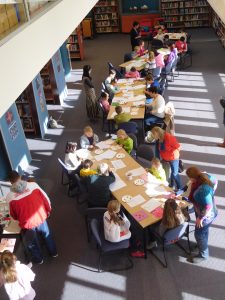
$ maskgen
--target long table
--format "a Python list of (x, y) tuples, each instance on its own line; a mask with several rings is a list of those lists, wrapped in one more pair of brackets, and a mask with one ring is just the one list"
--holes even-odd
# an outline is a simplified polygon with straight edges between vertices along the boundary
[(129, 71), (131, 67), (135, 67), (137, 71), (140, 71), (144, 69), (146, 64), (147, 58), (147, 56), (142, 56), (142, 57), (131, 60), (123, 63), (119, 65), (121, 68), (125, 68), (127, 72), (128, 71)]

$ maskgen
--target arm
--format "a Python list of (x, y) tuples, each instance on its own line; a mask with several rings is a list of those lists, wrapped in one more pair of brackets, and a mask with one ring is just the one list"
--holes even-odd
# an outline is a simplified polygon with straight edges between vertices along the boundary
[(133, 146), (133, 140), (131, 138), (127, 138), (124, 144), (123, 148), (130, 154), (131, 150), (132, 152)]
[(94, 87), (90, 79), (89, 78), (85, 78), (84, 82), (85, 82), (86, 85), (90, 88), (94, 88)]
[(84, 136), (83, 135), (80, 139), (80, 145), (82, 149), (88, 149), (88, 148), (90, 145), (88, 139)]
[(109, 180), (109, 184), (113, 183), (116, 179), (114, 174), (112, 174), (114, 173), (110, 171), (109, 174), (108, 178)]

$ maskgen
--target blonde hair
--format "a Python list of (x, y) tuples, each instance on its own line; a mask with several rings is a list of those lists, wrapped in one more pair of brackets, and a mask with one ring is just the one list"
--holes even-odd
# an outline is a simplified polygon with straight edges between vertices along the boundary
[(158, 139), (161, 141), (165, 140), (164, 139), (165, 131), (159, 127), (157, 126), (155, 127), (151, 130), (152, 135), (156, 140), (156, 136), (154, 135), (157, 135)]
[(159, 164), (161, 167), (161, 163), (160, 160), (156, 157), (155, 157), (151, 160), (151, 164)]
[(108, 202), (107, 209), (110, 216), (110, 223), (112, 220), (115, 224), (122, 225), (123, 223), (123, 221), (119, 218), (118, 213), (118, 212), (120, 209), (121, 205), (118, 200), (111, 200)]
[(17, 273), (15, 264), (16, 262), (16, 257), (14, 254), (7, 250), (6, 250), (2, 252), (0, 259), (0, 261), (2, 265), (2, 272), (3, 272), (6, 283), (12, 283), (17, 281)]
[(127, 133), (124, 131), (126, 130), (120, 129), (117, 131), (117, 136), (120, 135), (124, 135), (126, 139), (128, 137)]
[(89, 126), (84, 127), (84, 131), (83, 129), (84, 133), (89, 132), (93, 132), (93, 129)]
[(150, 51), (149, 54), (149, 61), (151, 61), (155, 59), (155, 55), (153, 51)]
[(135, 46), (134, 49), (134, 51), (139, 51), (140, 50), (140, 46)]
[(186, 171), (187, 176), (192, 179), (196, 179), (200, 184), (206, 184), (212, 187), (215, 185), (211, 182), (206, 173), (202, 173), (197, 167), (193, 166), (191, 167), (189, 167)]

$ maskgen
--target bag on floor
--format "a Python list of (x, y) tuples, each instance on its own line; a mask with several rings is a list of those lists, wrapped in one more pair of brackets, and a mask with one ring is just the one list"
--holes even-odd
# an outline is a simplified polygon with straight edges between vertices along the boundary
[(49, 128), (53, 129), (58, 128), (58, 124), (56, 120), (51, 117), (53, 116), (50, 116), (48, 122), (48, 128)]
[(180, 158), (179, 163), (179, 167), (178, 172), (181, 173), (184, 171), (184, 165), (182, 160)]
[(220, 99), (220, 103), (224, 110), (225, 110), (225, 97), (224, 97)]

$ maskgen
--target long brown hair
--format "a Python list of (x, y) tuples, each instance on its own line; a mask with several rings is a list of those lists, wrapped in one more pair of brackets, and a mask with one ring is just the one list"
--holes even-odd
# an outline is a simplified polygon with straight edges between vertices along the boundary
[(7, 250), (6, 250), (1, 254), (0, 261), (2, 265), (2, 269), (4, 276), (6, 282), (9, 283), (16, 282), (17, 280), (17, 273), (15, 264), (16, 262), (16, 256), (9, 251)]
[(189, 167), (186, 171), (187, 176), (191, 179), (195, 179), (199, 182), (200, 186), (202, 184), (206, 184), (212, 187), (214, 186), (210, 179), (208, 177), (206, 173), (202, 173), (197, 167), (193, 166), (191, 167)]
[(107, 207), (110, 217), (110, 222), (112, 221), (116, 224), (120, 225), (124, 224), (123, 219), (122, 221), (117, 212), (119, 209), (120, 211), (121, 203), (120, 205), (119, 201), (115, 200), (111, 200), (110, 202), (109, 200)]
[(162, 225), (163, 223), (164, 227), (168, 228), (168, 229), (177, 227), (178, 226), (181, 224), (181, 220), (183, 217), (183, 221), (185, 218), (181, 209), (174, 199), (169, 199), (165, 202), (162, 220)]

